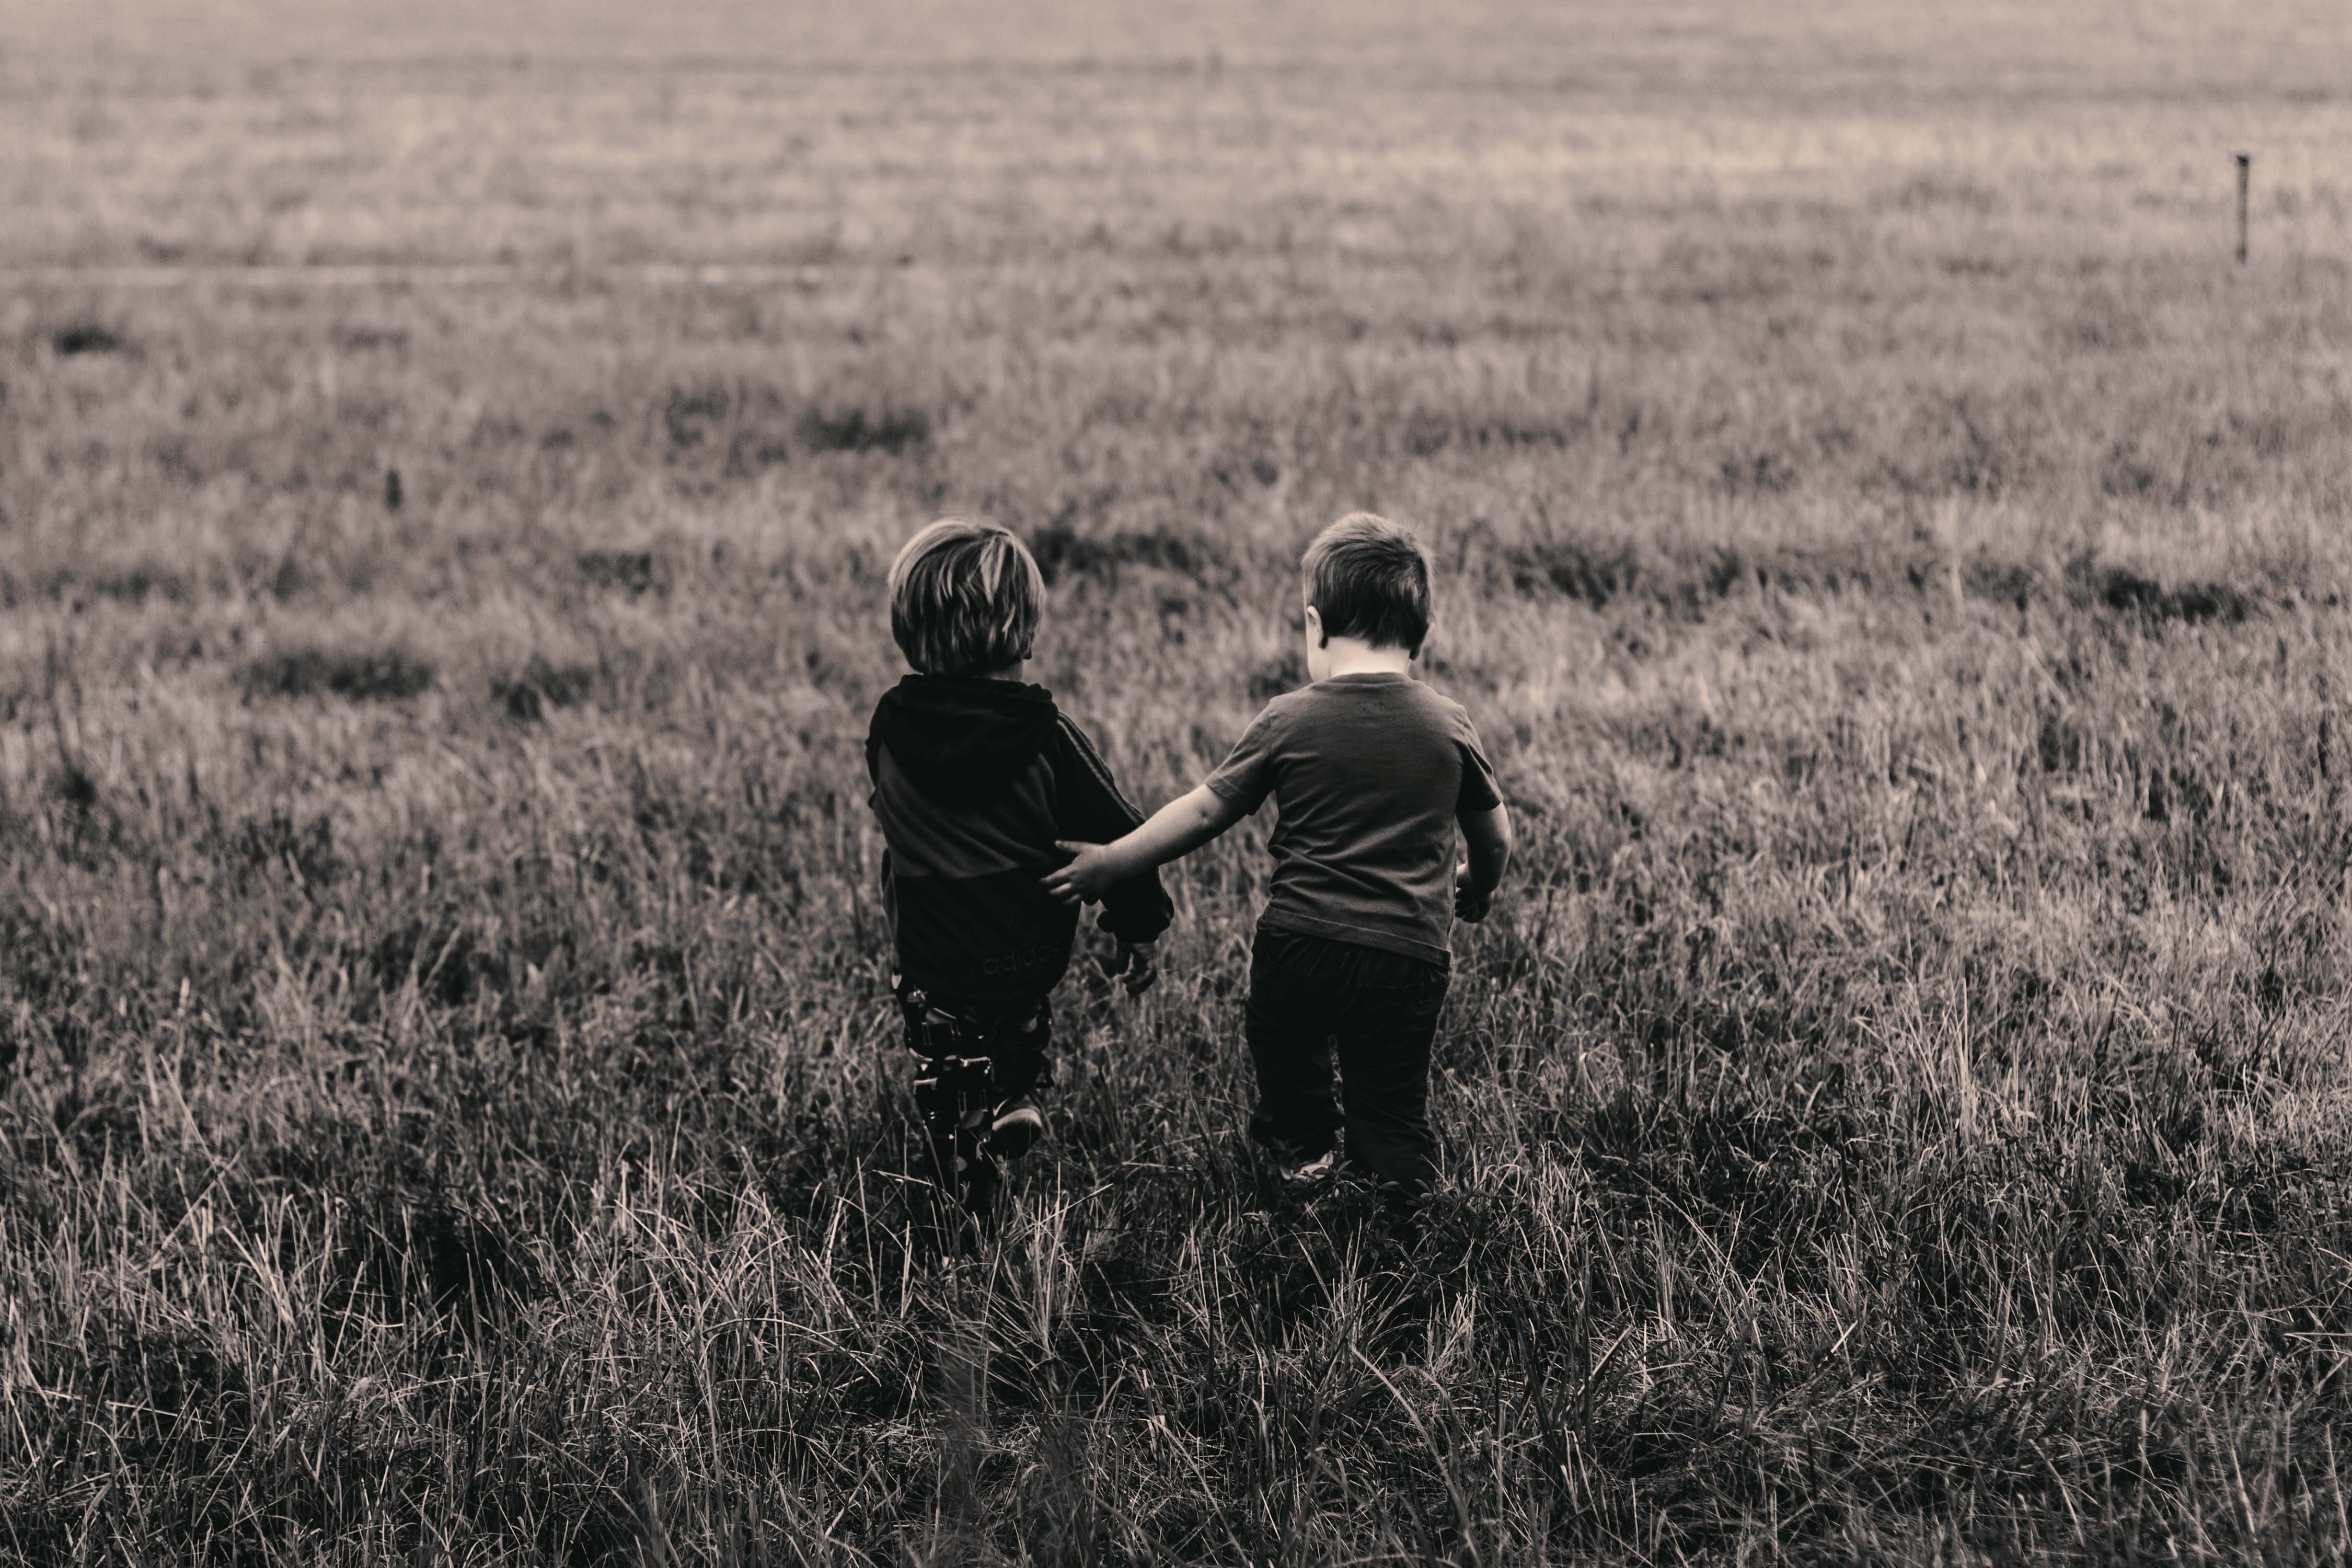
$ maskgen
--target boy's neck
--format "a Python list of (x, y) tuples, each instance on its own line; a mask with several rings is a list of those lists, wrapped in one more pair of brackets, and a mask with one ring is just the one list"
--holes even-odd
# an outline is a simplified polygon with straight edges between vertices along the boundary
[(1324, 670), (1318, 679), (1331, 679), (1342, 676), (1370, 673), (1409, 675), (1412, 654), (1402, 647), (1372, 644), (1361, 638), (1343, 636), (1328, 636), (1322, 649)]
[(1025, 660), (1017, 660), (995, 669), (976, 672), (981, 679), (1018, 683), (1024, 681), (1025, 671)]

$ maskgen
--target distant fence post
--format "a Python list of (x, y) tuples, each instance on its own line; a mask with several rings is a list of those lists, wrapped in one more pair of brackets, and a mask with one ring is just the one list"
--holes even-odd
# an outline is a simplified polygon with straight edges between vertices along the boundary
[(2242, 266), (2248, 259), (2249, 195), (2251, 153), (2241, 152), (2235, 155), (2237, 176), (2237, 226), (2238, 232), (2236, 261)]

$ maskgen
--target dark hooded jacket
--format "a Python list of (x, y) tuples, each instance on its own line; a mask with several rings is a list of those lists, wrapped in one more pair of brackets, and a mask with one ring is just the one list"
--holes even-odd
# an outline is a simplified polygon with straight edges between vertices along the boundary
[[(982, 678), (915, 675), (884, 695), (873, 716), (866, 744), (872, 805), (883, 828), (885, 895), (904, 982), (941, 998), (990, 1004), (1039, 996), (1054, 988), (1067, 968), (1078, 912), (1046, 894), (1039, 879), (1063, 861), (1055, 839), (1107, 843), (1139, 826), (1143, 816), (1118, 791), (1095, 746), (1040, 687)], [(1170, 925), (1173, 909), (1154, 871), (1115, 886), (1103, 898), (1102, 929), (1129, 942), (1154, 940)]]

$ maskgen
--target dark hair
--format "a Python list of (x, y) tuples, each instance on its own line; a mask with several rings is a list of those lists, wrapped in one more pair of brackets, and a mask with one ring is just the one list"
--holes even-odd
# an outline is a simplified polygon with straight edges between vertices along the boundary
[(1307, 602), (1318, 610), (1325, 635), (1359, 637), (1376, 646), (1401, 647), (1417, 656), (1431, 625), (1431, 565), (1419, 539), (1406, 528), (1374, 514), (1359, 512), (1344, 516), (1319, 533), (1301, 560)]
[(950, 517), (932, 522), (911, 538), (894, 561), (888, 578), (893, 637), (916, 670), (931, 675), (986, 674), (1028, 658), (1042, 610), (1044, 585), (1039, 567), (1021, 540), (999, 524)]

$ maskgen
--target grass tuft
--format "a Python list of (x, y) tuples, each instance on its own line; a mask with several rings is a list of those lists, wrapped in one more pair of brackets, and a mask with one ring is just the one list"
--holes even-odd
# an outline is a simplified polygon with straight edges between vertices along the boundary
[(2215, 621), (2234, 626), (2262, 612), (2260, 596), (2227, 584), (2189, 582), (2170, 587), (2123, 567), (2110, 566), (2092, 573), (2091, 582), (2098, 601), (2110, 609), (2135, 614), (2153, 622), (2177, 621), (2192, 626)]
[(105, 354), (118, 352), (126, 346), (126, 340), (115, 331), (94, 321), (79, 321), (59, 327), (50, 334), (50, 342), (54, 353), (60, 358), (89, 354)]
[(601, 673), (595, 667), (579, 664), (553, 665), (536, 653), (519, 675), (492, 681), (491, 693), (511, 719), (523, 723), (540, 722), (551, 710), (568, 708), (587, 700), (597, 687)]
[(1123, 567), (1141, 566), (1189, 578), (1204, 586), (1229, 586), (1237, 574), (1229, 552), (1208, 538), (1165, 531), (1121, 531), (1101, 535), (1082, 533), (1065, 523), (1052, 523), (1034, 531), (1027, 542), (1049, 587), (1071, 578), (1088, 577), (1116, 585)]
[(576, 569), (592, 586), (616, 590), (634, 595), (653, 592), (666, 584), (667, 578), (664, 562), (650, 551), (590, 551), (575, 556)]
[(239, 678), (247, 698), (295, 698), (330, 694), (352, 701), (403, 701), (433, 689), (436, 678), (434, 665), (400, 647), (357, 650), (302, 647), (269, 656), (247, 664)]
[(877, 407), (810, 408), (803, 414), (795, 428), (800, 442), (813, 453), (880, 451), (894, 458), (909, 449), (929, 445), (934, 430), (931, 416), (920, 408), (887, 405)]

